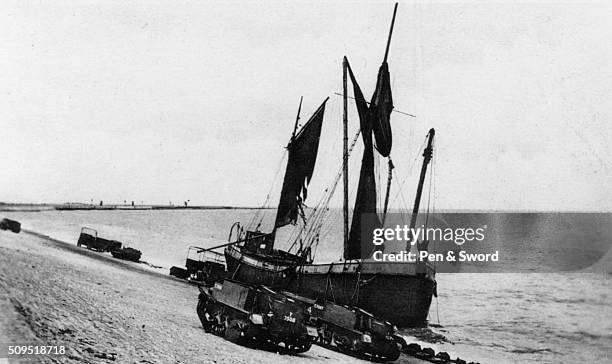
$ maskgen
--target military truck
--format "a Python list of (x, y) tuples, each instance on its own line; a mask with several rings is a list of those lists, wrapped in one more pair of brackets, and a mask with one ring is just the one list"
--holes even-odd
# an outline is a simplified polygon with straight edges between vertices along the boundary
[(112, 252), (110, 251), (121, 249), (122, 243), (118, 241), (110, 240), (105, 239), (98, 236), (98, 232), (94, 229), (86, 227), (82, 227), (81, 232), (79, 238), (77, 242), (77, 246), (84, 246), (91, 250), (102, 252)]
[(317, 343), (326, 346), (336, 347), (339, 351), (379, 361), (392, 361), (397, 360), (400, 354), (401, 343), (395, 338), (396, 329), (391, 323), (377, 318), (360, 308), (341, 305), (328, 301), (311, 299), (287, 292), (282, 292), (288, 297), (302, 304), (306, 315), (306, 319), (308, 323), (315, 326), (318, 330)]
[(280, 351), (291, 353), (301, 353), (309, 350), (318, 333), (316, 329), (306, 324), (302, 305), (291, 298), (276, 292), (264, 286), (255, 286), (231, 280), (226, 279), (209, 287), (200, 286), (200, 293), (197, 308), (197, 313), (205, 331), (222, 336), (231, 341), (247, 344), (258, 343), (260, 347), (264, 347), (268, 344)]
[(13, 232), (14, 233), (19, 233), (21, 230), (21, 226), (20, 222), (6, 218), (5, 218), (0, 221), (0, 230), (9, 230)]

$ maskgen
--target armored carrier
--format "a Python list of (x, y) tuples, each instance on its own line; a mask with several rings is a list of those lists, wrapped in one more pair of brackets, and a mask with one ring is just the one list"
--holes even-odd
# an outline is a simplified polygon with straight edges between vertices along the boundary
[(340, 351), (350, 354), (367, 357), (373, 360), (382, 361), (394, 361), (399, 357), (401, 344), (395, 337), (396, 328), (389, 322), (378, 319), (369, 313), (359, 308), (341, 305), (328, 301), (314, 300), (287, 292), (282, 292), (288, 297), (302, 305), (306, 315), (306, 320), (317, 328), (318, 332), (317, 343), (327, 346), (336, 346)]
[(252, 343), (269, 344), (276, 349), (292, 353), (300, 353), (309, 350), (318, 333), (316, 328), (306, 324), (303, 305), (284, 295), (273, 291), (264, 286), (257, 287), (227, 279), (209, 288), (201, 287), (197, 309), (198, 315), (205, 331), (214, 333), (234, 342)]

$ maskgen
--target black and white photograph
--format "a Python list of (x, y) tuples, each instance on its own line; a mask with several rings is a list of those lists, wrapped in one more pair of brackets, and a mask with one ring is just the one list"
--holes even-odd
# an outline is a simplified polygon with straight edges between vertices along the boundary
[(319, 1), (65, 0), (53, 1), (0, 1), (0, 363), (263, 363), (320, 364), (351, 363), (449, 364), (522, 363), (612, 363), (612, 4), (604, 1)]

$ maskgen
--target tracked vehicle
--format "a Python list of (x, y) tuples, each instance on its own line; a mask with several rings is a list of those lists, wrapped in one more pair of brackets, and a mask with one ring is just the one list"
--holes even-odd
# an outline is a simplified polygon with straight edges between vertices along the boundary
[(306, 315), (306, 319), (309, 323), (317, 328), (318, 332), (316, 343), (326, 346), (332, 346), (345, 353), (365, 357), (378, 361), (393, 361), (399, 358), (401, 344), (395, 336), (396, 328), (389, 322), (378, 319), (369, 313), (359, 308), (341, 305), (328, 301), (314, 300), (287, 292), (282, 292), (288, 297), (300, 303), (303, 307)]
[(258, 343), (258, 348), (267, 345), (271, 348), (290, 353), (299, 353), (308, 351), (318, 334), (317, 329), (306, 324), (305, 317), (302, 304), (282, 294), (275, 292), (264, 286), (258, 287), (227, 279), (208, 288), (201, 287), (197, 309), (198, 315), (205, 331), (214, 333), (231, 341), (247, 344)]

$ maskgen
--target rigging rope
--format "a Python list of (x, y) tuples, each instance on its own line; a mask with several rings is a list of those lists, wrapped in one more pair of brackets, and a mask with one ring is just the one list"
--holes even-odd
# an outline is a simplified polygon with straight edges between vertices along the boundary
[(390, 155), (388, 158), (388, 173), (387, 186), (383, 211), (382, 226), (384, 226), (386, 218), (388, 206), (390, 191), (392, 179), (393, 169), (395, 168), (393, 164)]
[[(294, 240), (289, 250), (290, 251), (295, 247), (302, 236), (305, 236), (304, 241), (304, 248), (313, 246), (320, 232), (322, 226), (325, 222), (325, 217), (329, 211), (328, 206), (329, 202), (333, 196), (341, 178), (343, 172), (342, 163), (334, 179), (331, 186), (326, 189), (324, 195), (314, 208), (308, 218), (310, 225), (294, 229), (290, 237), (289, 241)], [(360, 128), (356, 133), (347, 152), (346, 159), (349, 156), (357, 142), (361, 132)]]
[(402, 182), (398, 184), (398, 188), (394, 198), (392, 199), (391, 203), (392, 207), (396, 205), (396, 201), (400, 198), (402, 203), (398, 207), (402, 220), (405, 220), (411, 216), (411, 209), (404, 194), (404, 186), (407, 180), (410, 173), (414, 168), (418, 159), (421, 155), (421, 152), (424, 148), (427, 141), (427, 135), (419, 149), (418, 149), (415, 157), (412, 161), (408, 169), (408, 174), (405, 178), (401, 178), (400, 174), (395, 168), (393, 171), (396, 175)]
[[(436, 164), (437, 159), (437, 155), (438, 154), (434, 153), (432, 164), (433, 181), (433, 195), (432, 212), (435, 216), (436, 193), (436, 174), (437, 176), (436, 170), (437, 162)], [(438, 296), (437, 293), (435, 297), (436, 299), (436, 311), (438, 324), (440, 324), (439, 310), (438, 303)], [(434, 249), (437, 249), (437, 245), (435, 239), (434, 242)], [(437, 292), (437, 283), (436, 285), (436, 294)], [(435, 264), (434, 266), (434, 273), (435, 271)]]
[[(417, 151), (416, 155), (408, 169), (408, 172), (411, 172), (416, 164), (416, 162), (421, 155), (422, 155), (421, 151), (425, 149), (424, 148), (427, 142), (427, 135), (419, 149), (417, 149)], [(396, 203), (395, 202), (402, 192), (403, 191), (403, 187), (407, 181), (408, 175), (406, 177), (402, 179), (400, 184), (398, 186), (398, 191), (392, 201), (392, 203)], [(398, 178), (400, 177), (399, 175)]]
[[(425, 228), (429, 227), (428, 226), (430, 211), (430, 207), (432, 204), (432, 192), (433, 188), (432, 188), (434, 180), (435, 174), (434, 175), (435, 161), (435, 153), (432, 157), (431, 163), (431, 167), (429, 171), (429, 188), (428, 195), (427, 210), (425, 222)], [(436, 243), (434, 238), (434, 251), (436, 248)], [(434, 149), (433, 143), (434, 144), (435, 143), (435, 139), (432, 143), (432, 149)], [(436, 265), (436, 264), (435, 260), (433, 263), (434, 269)], [(434, 200), (435, 198), (435, 193), (434, 195)]]
[[(259, 227), (261, 224), (265, 216), (265, 209), (268, 208), (271, 201), (271, 196), (273, 191), (277, 184), (285, 160), (288, 155), (288, 151), (289, 150), (285, 149), (277, 167), (277, 169), (273, 179), (273, 182), (267, 194), (266, 198), (264, 202), (259, 209), (256, 209), (256, 211), (247, 225), (247, 230), (252, 230), (255, 226)], [(257, 226), (254, 224), (258, 220)]]

